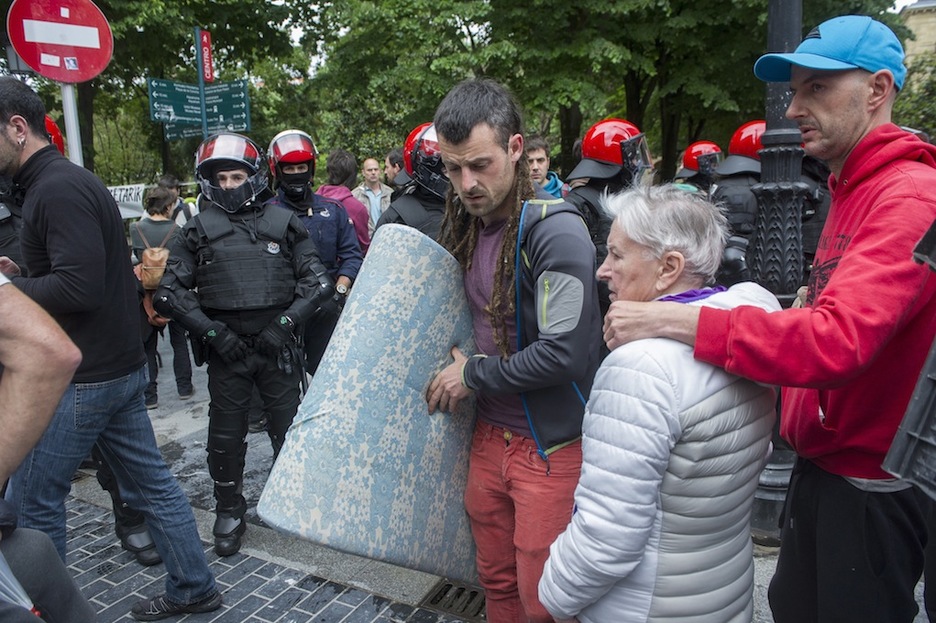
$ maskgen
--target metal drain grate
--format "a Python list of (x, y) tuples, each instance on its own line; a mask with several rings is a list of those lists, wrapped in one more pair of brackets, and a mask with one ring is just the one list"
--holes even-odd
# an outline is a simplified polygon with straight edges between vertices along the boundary
[(447, 579), (442, 579), (428, 594), (419, 605), (453, 615), (466, 622), (473, 623), (486, 622), (484, 594), (481, 588), (465, 584), (461, 584)]

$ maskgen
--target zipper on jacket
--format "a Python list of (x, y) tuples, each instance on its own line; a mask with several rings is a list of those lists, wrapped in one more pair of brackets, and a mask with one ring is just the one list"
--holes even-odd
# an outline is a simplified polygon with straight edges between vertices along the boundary
[(548, 278), (544, 277), (544, 295), (542, 309), (542, 324), (544, 327), (547, 326), (547, 309), (548, 305), (549, 291), (550, 287)]

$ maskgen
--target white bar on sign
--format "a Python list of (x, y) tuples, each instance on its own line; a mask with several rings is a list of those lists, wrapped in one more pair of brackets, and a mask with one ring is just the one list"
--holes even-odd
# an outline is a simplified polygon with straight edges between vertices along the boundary
[(57, 55), (53, 55), (45, 53), (40, 53), (40, 64), (48, 66), (52, 66), (59, 67), (61, 64), (61, 58)]
[(23, 21), (25, 41), (34, 43), (68, 45), (76, 47), (100, 49), (100, 31), (95, 27), (75, 25), (27, 19)]

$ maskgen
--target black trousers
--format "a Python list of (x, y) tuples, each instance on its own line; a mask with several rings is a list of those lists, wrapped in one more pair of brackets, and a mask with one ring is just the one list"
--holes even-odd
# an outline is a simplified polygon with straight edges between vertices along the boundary
[(246, 503), (241, 493), (246, 450), (247, 420), (254, 388), (258, 391), (269, 419), (268, 432), (276, 457), (282, 447), (286, 433), (297, 411), (300, 400), (300, 366), (295, 366), (289, 375), (278, 368), (276, 361), (252, 350), (244, 360), (228, 363), (222, 360), (213, 350), (209, 349), (208, 360), (208, 388), (210, 397), (209, 410), (208, 459), (209, 472), (215, 482), (215, 495), (219, 510), (241, 517), (246, 509)]
[(304, 331), (304, 342), (305, 368), (309, 375), (314, 375), (323, 357), (324, 353), (340, 317), (341, 307), (334, 305), (320, 308), (316, 314), (307, 321)]
[(807, 460), (798, 459), (794, 469), (782, 517), (780, 550), (776, 572), (769, 586), (769, 603), (776, 623), (855, 623), (912, 622), (918, 610), (914, 591), (923, 570), (923, 551), (926, 540), (925, 516), (913, 487), (893, 493), (872, 493), (857, 488), (843, 478), (824, 471)]
[[(187, 393), (192, 390), (192, 367), (189, 352), (188, 338), (185, 329), (177, 322), (170, 322), (167, 326), (170, 342), (173, 352), (173, 368), (177, 390), (180, 394)], [(149, 375), (149, 382), (145, 392), (147, 398), (156, 398), (157, 394), (158, 362), (157, 353), (159, 336), (164, 333), (160, 330), (147, 325), (143, 330), (150, 329), (144, 340), (144, 349), (147, 359)]]

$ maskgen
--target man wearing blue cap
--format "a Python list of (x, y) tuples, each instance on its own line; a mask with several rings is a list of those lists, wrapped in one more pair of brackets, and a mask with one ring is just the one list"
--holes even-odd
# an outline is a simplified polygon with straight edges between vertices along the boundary
[(759, 382), (783, 385), (781, 433), (798, 454), (784, 511), (778, 565), (768, 593), (775, 622), (912, 621), (917, 611), (913, 590), (922, 572), (926, 527), (915, 489), (882, 470), (881, 464), (905, 412), (936, 330), (936, 279), (912, 260), (912, 250), (936, 217), (936, 148), (891, 123), (892, 106), (906, 76), (902, 47), (891, 29), (869, 17), (845, 16), (828, 20), (810, 32), (793, 54), (766, 54), (755, 63), (755, 74), (764, 81), (790, 82), (793, 96), (786, 115), (800, 126), (805, 153), (829, 164), (832, 202), (814, 259), (805, 306), (769, 314), (753, 307), (722, 310), (669, 303), (614, 303), (605, 320), (605, 338), (610, 348), (644, 337), (670, 337), (694, 346), (694, 357)]

